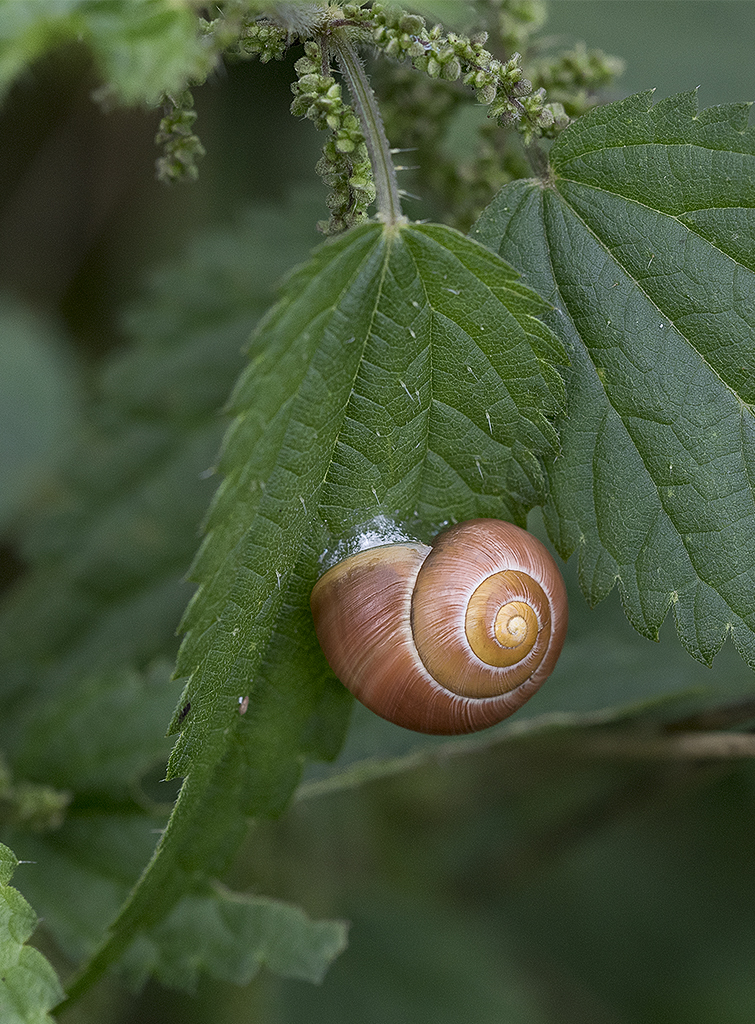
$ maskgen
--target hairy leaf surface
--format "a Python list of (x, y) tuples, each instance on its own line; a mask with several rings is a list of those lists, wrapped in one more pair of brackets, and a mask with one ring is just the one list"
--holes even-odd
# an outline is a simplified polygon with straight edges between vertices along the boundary
[(651, 105), (649, 92), (591, 112), (565, 131), (551, 151), (551, 176), (547, 182), (517, 182), (504, 188), (477, 224), (472, 235), (516, 264), (554, 307), (548, 321), (569, 345), (568, 409), (559, 423), (563, 450), (547, 464), (552, 493), (546, 507), (548, 527), (562, 555), (578, 549), (581, 585), (592, 603), (602, 599), (617, 583), (628, 618), (641, 633), (654, 638), (670, 607), (683, 645), (696, 658), (708, 664), (729, 635), (748, 664), (755, 667), (755, 422), (752, 403), (755, 399), (755, 132), (747, 128), (747, 106), (717, 107), (698, 113), (693, 93)]
[(306, 756), (337, 754), (351, 698), (330, 672), (314, 637), (308, 599), (326, 548), (368, 523), (392, 520), (394, 532), (412, 523), (427, 536), (448, 516), (498, 515), (521, 520), (543, 491), (539, 457), (556, 446), (550, 418), (563, 400), (563, 385), (551, 362), (564, 357), (556, 338), (534, 318), (543, 304), (498, 257), (450, 229), (425, 225), (392, 232), (372, 223), (322, 247), (289, 281), (281, 299), (260, 326), (253, 341), (250, 362), (231, 403), (237, 416), (226, 438), (220, 469), (226, 475), (208, 519), (207, 536), (193, 569), (200, 586), (183, 622), (188, 632), (177, 665), (189, 678), (172, 723), (180, 735), (169, 764), (170, 774), (186, 776), (177, 805), (150, 866), (74, 993), (157, 927), (169, 907), (196, 890), (198, 879), (223, 871), (244, 832), (246, 815), (278, 812), (293, 792)]
[[(188, 634), (179, 657), (178, 671), (191, 677), (183, 698), (192, 712), (173, 724), (182, 730), (169, 769), (183, 775), (207, 757), (209, 735), (222, 740), (229, 727), (243, 737), (272, 700), (279, 703), (292, 690), (304, 708), (322, 688), (323, 663), (312, 644), (307, 598), (330, 537), (341, 538), (381, 515), (394, 520), (397, 529), (417, 519), (427, 534), (443, 520), (493, 514), (519, 521), (543, 493), (538, 456), (555, 449), (555, 435), (549, 420), (562, 397), (561, 379), (549, 361), (561, 357), (558, 344), (533, 316), (542, 304), (501, 261), (454, 231), (434, 226), (412, 227), (393, 234), (369, 224), (322, 248), (290, 281), (284, 295), (257, 331), (250, 364), (231, 402), (238, 415), (226, 439), (221, 468), (226, 475), (209, 518), (207, 536), (193, 573), (202, 582), (183, 621)], [(292, 682), (266, 697), (264, 679), (284, 662)], [(252, 686), (249, 716), (237, 716), (238, 701)]]

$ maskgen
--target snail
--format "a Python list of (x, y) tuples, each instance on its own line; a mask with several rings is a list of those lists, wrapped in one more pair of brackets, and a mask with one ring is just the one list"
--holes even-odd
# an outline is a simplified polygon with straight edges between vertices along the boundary
[(333, 672), (357, 699), (383, 718), (408, 729), (431, 734), (459, 734), (480, 730), (505, 719), (524, 704), (553, 670), (564, 642), (568, 615), (565, 585), (553, 558), (541, 542), (517, 526), (499, 520), (475, 519), (456, 525), (438, 535), (431, 547), (420, 543), (387, 544), (356, 553), (326, 571), (312, 590), (311, 605), (317, 637)]

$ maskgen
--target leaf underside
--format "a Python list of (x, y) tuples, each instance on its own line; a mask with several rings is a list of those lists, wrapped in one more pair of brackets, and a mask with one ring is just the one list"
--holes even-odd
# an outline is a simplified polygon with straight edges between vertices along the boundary
[(749, 665), (755, 668), (755, 418), (755, 132), (747, 128), (748, 106), (717, 107), (698, 113), (694, 93), (652, 104), (649, 92), (589, 113), (566, 130), (551, 150), (552, 178), (546, 183), (518, 181), (504, 188), (473, 229), (473, 236), (516, 265), (553, 308), (546, 320), (568, 346), (570, 365), (565, 371), (569, 405), (558, 421), (562, 451), (546, 460), (551, 494), (545, 508), (548, 530), (564, 558), (578, 548), (580, 583), (590, 602), (598, 602), (617, 584), (627, 616), (638, 631), (653, 639), (671, 606), (681, 642), (696, 659), (709, 664), (728, 635)]
[(121, 966), (130, 984), (139, 989), (150, 976), (169, 987), (194, 991), (201, 971), (221, 980), (241, 986), (248, 985), (263, 965), (280, 976), (316, 983), (321, 982), (331, 961), (346, 947), (346, 925), (337, 921), (312, 921), (297, 907), (269, 898), (235, 894), (216, 886), (205, 895), (186, 896), (151, 933), (141, 933), (129, 950)]

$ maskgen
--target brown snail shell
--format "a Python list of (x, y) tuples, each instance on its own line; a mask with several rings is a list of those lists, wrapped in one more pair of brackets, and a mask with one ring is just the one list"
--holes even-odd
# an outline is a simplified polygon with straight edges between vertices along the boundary
[(466, 521), (439, 534), (431, 547), (418, 543), (384, 545), (357, 553), (328, 570), (316, 583), (310, 599), (317, 637), (333, 672), (358, 699), (381, 717), (407, 728), (430, 734), (457, 734), (480, 730), (505, 719), (525, 703), (553, 670), (565, 638), (568, 616), (565, 584), (551, 554), (536, 538), (514, 525), (499, 520), (481, 519)]

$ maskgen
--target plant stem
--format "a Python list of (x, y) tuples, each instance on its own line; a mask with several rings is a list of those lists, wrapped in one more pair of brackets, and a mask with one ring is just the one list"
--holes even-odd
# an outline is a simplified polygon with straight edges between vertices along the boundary
[(524, 148), (530, 164), (537, 176), (541, 178), (544, 182), (548, 180), (551, 174), (548, 157), (538, 140), (534, 140)]
[(382, 120), (375, 96), (356, 50), (350, 42), (338, 33), (333, 33), (328, 42), (335, 54), (340, 68), (347, 81), (353, 105), (360, 122), (375, 179), (377, 212), (378, 218), (388, 225), (393, 226), (404, 220), (397, 183), (396, 174)]

